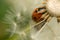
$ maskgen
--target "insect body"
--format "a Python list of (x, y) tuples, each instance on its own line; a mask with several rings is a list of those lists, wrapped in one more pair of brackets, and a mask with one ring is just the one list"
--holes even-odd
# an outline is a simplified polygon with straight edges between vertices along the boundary
[(41, 8), (36, 8), (33, 13), (32, 15), (32, 19), (36, 22), (38, 23), (33, 27), (36, 28), (38, 30), (42, 28), (45, 23), (50, 20), (51, 17), (47, 11), (45, 7), (39, 7)]
[(45, 7), (39, 7), (41, 8), (36, 8), (33, 13), (32, 15), (32, 19), (36, 22), (42, 21), (44, 18), (45, 17), (41, 17), (47, 12)]

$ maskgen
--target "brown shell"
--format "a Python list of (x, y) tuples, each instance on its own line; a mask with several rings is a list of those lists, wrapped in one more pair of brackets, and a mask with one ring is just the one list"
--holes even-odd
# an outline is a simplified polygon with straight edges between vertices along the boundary
[(33, 13), (32, 15), (32, 19), (36, 22), (38, 22), (42, 20), (44, 19), (40, 17), (44, 14), (40, 13), (37, 12), (38, 8), (36, 8)]

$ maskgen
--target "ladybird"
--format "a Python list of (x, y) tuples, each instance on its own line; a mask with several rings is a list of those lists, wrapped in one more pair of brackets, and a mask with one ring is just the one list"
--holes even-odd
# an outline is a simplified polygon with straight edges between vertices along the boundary
[(36, 22), (42, 21), (44, 18), (43, 16), (42, 18), (43, 14), (45, 14), (47, 12), (45, 7), (38, 7), (40, 8), (36, 8), (33, 12), (32, 15), (32, 19)]

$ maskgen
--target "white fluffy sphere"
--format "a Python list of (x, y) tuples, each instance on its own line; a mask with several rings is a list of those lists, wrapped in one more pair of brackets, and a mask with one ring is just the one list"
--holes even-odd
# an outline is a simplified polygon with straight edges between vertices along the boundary
[(48, 0), (47, 5), (46, 4), (47, 9), (50, 13), (51, 15), (56, 16), (60, 16), (60, 0)]

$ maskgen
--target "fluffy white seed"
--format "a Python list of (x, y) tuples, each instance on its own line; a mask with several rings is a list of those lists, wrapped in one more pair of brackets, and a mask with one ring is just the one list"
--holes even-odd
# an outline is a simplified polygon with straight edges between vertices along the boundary
[(56, 16), (60, 16), (60, 0), (48, 0), (47, 3), (46, 8), (47, 6), (47, 9), (51, 15)]

